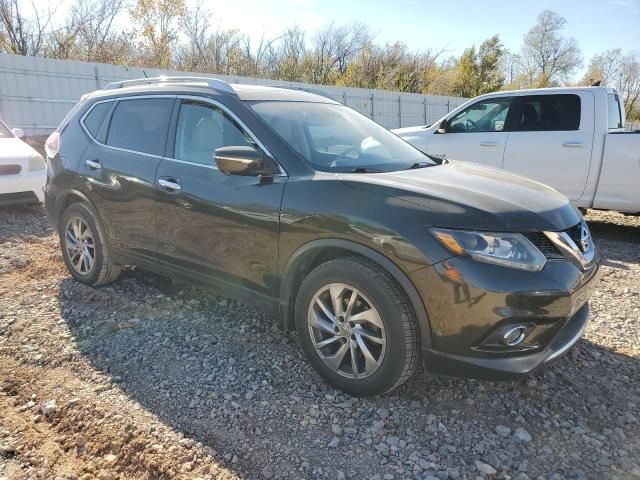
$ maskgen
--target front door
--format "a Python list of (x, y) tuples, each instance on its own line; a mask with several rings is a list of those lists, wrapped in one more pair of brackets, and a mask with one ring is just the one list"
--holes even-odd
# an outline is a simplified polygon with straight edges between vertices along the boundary
[(556, 189), (574, 201), (578, 200), (585, 188), (590, 165), (594, 128), (594, 96), (590, 91), (569, 94), (546, 94), (522, 96), (518, 97), (514, 106), (514, 117), (504, 153), (504, 168), (541, 182)]
[(230, 292), (248, 295), (253, 301), (275, 296), (275, 274), (277, 266), (277, 244), (280, 208), (286, 177), (278, 176), (271, 178), (226, 175), (219, 171), (213, 159), (214, 150), (223, 146), (257, 146), (252, 138), (234, 118), (219, 104), (209, 101), (182, 99), (176, 122), (174, 152), (160, 164), (157, 174), (158, 194), (157, 198), (158, 252), (161, 265), (177, 268), (187, 275), (213, 280), (219, 287), (231, 287)]
[(445, 134), (435, 132), (430, 136), (426, 149), (426, 153), (439, 157), (445, 157), (449, 159), (473, 162), (500, 168), (502, 167), (504, 148), (509, 134), (505, 128), (508, 118), (512, 97), (497, 97), (479, 101), (452, 116), (447, 122)]

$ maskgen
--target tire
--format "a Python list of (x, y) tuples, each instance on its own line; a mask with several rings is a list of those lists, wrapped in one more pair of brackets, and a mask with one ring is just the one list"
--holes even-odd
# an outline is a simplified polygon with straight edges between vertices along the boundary
[(295, 310), (295, 324), (302, 348), (308, 360), (323, 378), (332, 386), (354, 396), (374, 396), (384, 394), (404, 383), (416, 370), (419, 363), (419, 345), (417, 324), (413, 310), (405, 294), (389, 273), (376, 264), (361, 257), (343, 257), (323, 263), (310, 272), (303, 281), (297, 294)]
[[(60, 243), (64, 260), (69, 271), (75, 279), (87, 285), (98, 286), (107, 284), (115, 281), (121, 272), (121, 268), (112, 262), (107, 238), (96, 214), (91, 207), (83, 203), (73, 203), (64, 211), (59, 224)], [(92, 259), (86, 258), (87, 253)], [(80, 258), (85, 254), (85, 259)]]

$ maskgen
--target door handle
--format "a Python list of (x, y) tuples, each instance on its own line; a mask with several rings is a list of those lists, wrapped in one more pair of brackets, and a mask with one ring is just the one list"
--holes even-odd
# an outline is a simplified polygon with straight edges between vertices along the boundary
[(101, 165), (99, 161), (97, 160), (85, 160), (85, 165), (91, 169), (95, 170), (100, 169), (101, 169)]
[(562, 143), (563, 147), (573, 148), (580, 147), (584, 147), (584, 142), (579, 142), (567, 141)]
[(492, 141), (484, 141), (480, 143), (481, 146), (486, 147), (493, 147), (498, 145), (498, 142)]
[(170, 191), (180, 191), (182, 188), (180, 184), (179, 183), (178, 184), (176, 179), (158, 179), (158, 184), (160, 187)]

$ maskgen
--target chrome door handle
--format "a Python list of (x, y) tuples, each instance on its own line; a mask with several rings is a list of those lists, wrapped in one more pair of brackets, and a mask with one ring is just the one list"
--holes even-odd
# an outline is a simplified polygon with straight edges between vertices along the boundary
[(101, 165), (99, 161), (95, 160), (85, 160), (85, 165), (91, 169), (98, 170), (96, 169), (101, 169)]
[(493, 147), (498, 145), (498, 142), (486, 141), (482, 142), (479, 144), (484, 147)]
[(180, 184), (175, 181), (163, 179), (159, 179), (158, 184), (159, 186), (168, 190), (175, 191), (180, 191), (182, 188)]
[(584, 147), (584, 142), (577, 142), (567, 141), (562, 143), (563, 147), (573, 148), (578, 147)]

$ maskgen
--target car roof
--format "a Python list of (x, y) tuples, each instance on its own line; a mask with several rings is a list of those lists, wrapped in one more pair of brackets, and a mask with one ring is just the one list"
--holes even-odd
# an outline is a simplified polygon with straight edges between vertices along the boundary
[(231, 84), (215, 79), (188, 77), (184, 78), (174, 77), (169, 78), (159, 77), (158, 78), (140, 79), (113, 83), (89, 94), (82, 99), (92, 98), (115, 97), (125, 95), (155, 93), (169, 93), (174, 94), (178, 93), (199, 94), (216, 93), (225, 95), (234, 95), (245, 101), (282, 101), (305, 102), (339, 104), (320, 89), (309, 88), (302, 86), (266, 86), (239, 84)]

